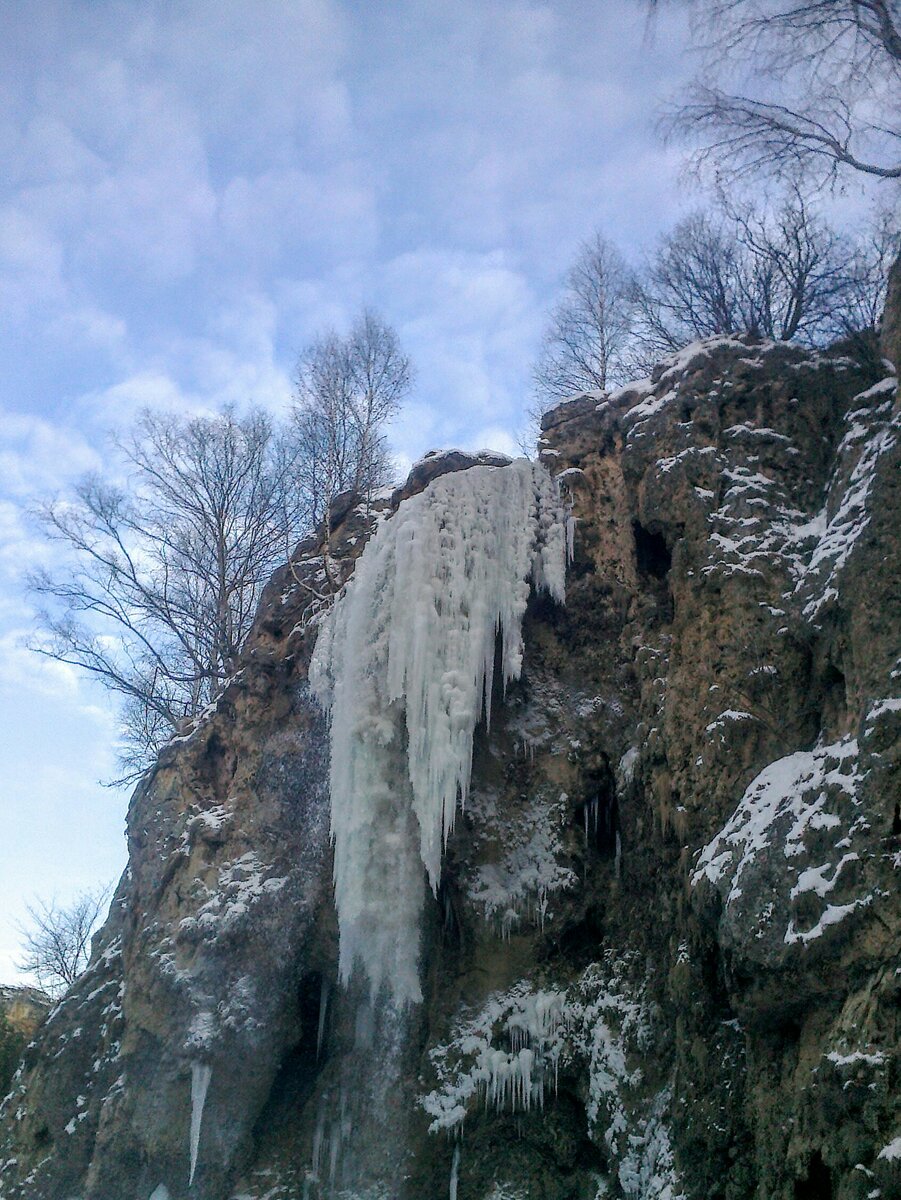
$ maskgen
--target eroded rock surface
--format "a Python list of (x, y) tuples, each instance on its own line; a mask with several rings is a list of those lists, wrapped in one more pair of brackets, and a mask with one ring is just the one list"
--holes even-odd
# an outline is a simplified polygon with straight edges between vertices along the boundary
[[(364, 979), (339, 989), (328, 826), (326, 726), (304, 683), (318, 614), (349, 573), (374, 525), (443, 470), (503, 464), (482, 456), (431, 456), (400, 493), (343, 512), (329, 551), (311, 540), (269, 585), (240, 672), (212, 712), (173, 742), (134, 796), (128, 817), (130, 862), (88, 972), (42, 1027), (2, 1112), (0, 1195), (8, 1200), (203, 1200), (355, 1197), (480, 1200), (858, 1199), (901, 1195), (901, 1089), (899, 1085), (901, 797), (901, 454), (895, 381), (852, 357), (734, 339), (697, 344), (628, 390), (572, 400), (546, 416), (541, 455), (571, 503), (576, 532), (565, 607), (533, 597), (527, 616), (525, 669), (476, 738), (471, 800), (447, 846), (441, 886), (424, 911), (423, 1003), (400, 1014), (369, 1002)], [(196, 1164), (191, 1176), (192, 1081)]]

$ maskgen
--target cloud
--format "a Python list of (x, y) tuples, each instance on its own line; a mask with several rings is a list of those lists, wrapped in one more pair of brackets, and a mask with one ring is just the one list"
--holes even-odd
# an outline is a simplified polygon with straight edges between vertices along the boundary
[(0, 490), (8, 496), (24, 499), (33, 497), (36, 493), (59, 486), (64, 480), (73, 478), (100, 465), (100, 456), (78, 430), (34, 415), (5, 413), (0, 412)]
[(402, 414), (394, 428), (399, 448), (412, 457), (446, 443), (470, 445), (471, 430), (485, 425), (486, 417), (516, 425), (527, 384), (528, 366), (539, 327), (533, 296), (524, 274), (501, 253), (478, 254), (425, 249), (399, 256), (385, 266), (384, 279), (388, 290), (399, 299), (397, 317), (402, 338), (416, 365), (415, 405)]

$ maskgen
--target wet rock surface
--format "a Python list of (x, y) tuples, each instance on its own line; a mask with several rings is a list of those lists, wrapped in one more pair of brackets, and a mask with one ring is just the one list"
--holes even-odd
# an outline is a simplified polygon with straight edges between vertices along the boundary
[(850, 1200), (901, 1195), (899, 872), (901, 868), (901, 456), (895, 380), (855, 356), (728, 339), (697, 344), (622, 392), (580, 397), (545, 416), (541, 459), (559, 480), (576, 525), (565, 608), (534, 596), (526, 618), (524, 671), (476, 736), (471, 799), (448, 844), (441, 885), (424, 910), (423, 1004), (398, 1014), (368, 998), (364, 979), (339, 989), (328, 826), (326, 725), (304, 682), (317, 622), (376, 524), (443, 470), (495, 463), (481, 456), (429, 455), (400, 492), (342, 512), (328, 548), (311, 539), (269, 584), (240, 670), (214, 709), (169, 746), (133, 797), (128, 820), (130, 861), (88, 971), (40, 1028), (1, 1113), (0, 1195), (8, 1200), (205, 1200), (349, 1197), (593, 1200), (597, 1197)]

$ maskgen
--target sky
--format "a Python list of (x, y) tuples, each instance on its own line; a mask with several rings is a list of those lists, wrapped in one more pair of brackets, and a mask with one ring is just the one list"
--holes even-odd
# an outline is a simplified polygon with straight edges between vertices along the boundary
[(112, 882), (124, 868), (127, 793), (101, 784), (115, 775), (116, 720), (109, 697), (74, 672), (23, 647), (35, 616), (22, 579), (29, 569), (54, 562), (28, 514), (35, 503), (109, 463), (109, 430), (125, 427), (143, 406), (204, 411), (230, 401), (284, 411), (290, 403), (292, 369), (303, 346), (327, 327), (346, 328), (363, 304), (374, 306), (395, 327), (417, 370), (414, 391), (390, 434), (401, 465), (438, 446), (516, 450), (543, 322), (580, 242), (598, 228), (635, 257), (695, 199), (679, 188), (680, 152), (661, 145), (654, 128), (656, 110), (692, 69), (680, 10), (662, 10), (651, 32), (639, 0), (399, 0), (387, 5), (358, 0), (38, 0), (0, 6), (0, 582), (0, 983), (17, 980), (18, 925), (36, 897), (67, 902), (80, 890)]

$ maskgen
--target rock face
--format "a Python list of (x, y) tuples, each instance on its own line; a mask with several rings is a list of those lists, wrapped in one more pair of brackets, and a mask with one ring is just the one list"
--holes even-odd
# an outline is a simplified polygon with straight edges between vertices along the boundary
[(50, 998), (43, 992), (35, 988), (16, 986), (0, 986), (0, 1093), (5, 1095), (18, 1065), (23, 1049), (35, 1034), (41, 1022), (47, 1014), (51, 1005)]
[(571, 505), (576, 530), (565, 607), (534, 596), (527, 614), (524, 672), (476, 736), (470, 801), (448, 843), (440, 888), (423, 909), (423, 1002), (400, 1013), (369, 999), (365, 979), (339, 989), (328, 824), (328, 730), (305, 685), (317, 616), (380, 520), (441, 472), (496, 460), (434, 455), (403, 492), (346, 512), (328, 550), (309, 541), (269, 585), (240, 671), (211, 713), (169, 746), (133, 798), (128, 819), (130, 862), (88, 971), (42, 1026), (2, 1111), (0, 1194), (6, 1200), (204, 1200), (351, 1197), (472, 1200), (678, 1200), (857, 1200), (901, 1195), (899, 872), (901, 865), (901, 454), (895, 382), (852, 358), (736, 339), (697, 344), (628, 390), (569, 402), (545, 416), (541, 455)]
[(40, 989), (24, 986), (0, 986), (0, 1008), (10, 1028), (16, 1032), (30, 1038), (35, 1033), (51, 1006), (50, 997)]

